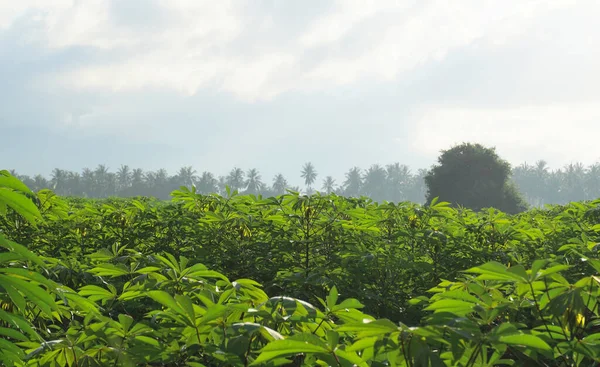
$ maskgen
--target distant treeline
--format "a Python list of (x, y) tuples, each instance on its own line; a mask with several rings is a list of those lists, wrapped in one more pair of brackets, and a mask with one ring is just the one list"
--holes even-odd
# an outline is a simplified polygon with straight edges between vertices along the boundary
[[(343, 182), (338, 182), (331, 176), (326, 176), (319, 181), (317, 172), (312, 163), (306, 163), (300, 171), (305, 187), (291, 186), (282, 174), (275, 175), (270, 182), (265, 180), (256, 168), (245, 171), (240, 168), (234, 168), (225, 176), (218, 176), (206, 171), (200, 174), (190, 166), (182, 167), (175, 175), (171, 175), (164, 169), (148, 171), (123, 165), (115, 172), (110, 172), (106, 165), (98, 165), (94, 170), (86, 168), (80, 173), (57, 168), (52, 171), (51, 177), (19, 175), (13, 169), (12, 173), (35, 191), (48, 188), (60, 195), (100, 198), (114, 196), (128, 197), (137, 196), (151, 196), (168, 200), (172, 191), (182, 186), (195, 186), (198, 192), (206, 194), (213, 193), (226, 194), (226, 186), (245, 194), (260, 194), (264, 196), (271, 196), (285, 193), (287, 189), (311, 193), (317, 191), (348, 196), (367, 196), (376, 201), (410, 201), (423, 204), (427, 188), (423, 179), (428, 170), (420, 169), (414, 172), (407, 166), (397, 163), (384, 166), (375, 164), (367, 169), (353, 167), (346, 172)], [(551, 170), (545, 161), (538, 161), (534, 165), (522, 164), (512, 169), (512, 179), (528, 202), (533, 206), (541, 206), (545, 204), (563, 204), (573, 201), (589, 200), (600, 198), (600, 162), (586, 167), (580, 163), (570, 164), (562, 168)]]

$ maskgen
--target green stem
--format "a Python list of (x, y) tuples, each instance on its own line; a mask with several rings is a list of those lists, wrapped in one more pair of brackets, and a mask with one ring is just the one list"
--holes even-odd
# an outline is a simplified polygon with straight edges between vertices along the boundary
[(475, 363), (476, 362), (476, 358), (482, 345), (482, 341), (480, 341), (476, 346), (467, 363), (465, 366), (468, 367)]
[[(543, 323), (546, 330), (548, 334), (548, 336), (554, 340), (555, 339), (550, 336), (552, 335), (550, 331), (547, 323), (545, 319), (542, 314), (541, 309), (537, 300), (533, 287), (532, 282), (528, 282), (532, 296), (539, 318)], [(556, 347), (562, 358), (565, 365), (568, 365), (566, 358), (558, 345)], [(548, 292), (548, 288), (546, 284), (545, 290), (547, 294)], [(550, 299), (549, 295), (549, 293), (548, 296)], [(562, 325), (561, 328), (562, 330)]]

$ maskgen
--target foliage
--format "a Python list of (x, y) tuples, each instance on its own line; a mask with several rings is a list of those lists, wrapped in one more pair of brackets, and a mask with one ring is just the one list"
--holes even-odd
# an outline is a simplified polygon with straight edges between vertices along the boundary
[(494, 148), (487, 148), (479, 144), (464, 143), (444, 151), (438, 159), (438, 164), (429, 171), (425, 179), (428, 190), (426, 202), (430, 202), (433, 198), (438, 197), (443, 200), (475, 210), (479, 210), (488, 207), (493, 207), (509, 213), (517, 213), (526, 209), (526, 204), (514, 187), (509, 181), (510, 167), (509, 163), (499, 158)]
[[(238, 168), (232, 170), (229, 175), (220, 177), (206, 171), (199, 175), (191, 166), (183, 167), (173, 176), (167, 175), (164, 169), (153, 172), (146, 172), (123, 165), (114, 172), (110, 172), (106, 166), (100, 164), (94, 171), (86, 168), (81, 173), (58, 169), (54, 169), (50, 180), (38, 174), (33, 177), (18, 175), (20, 179), (36, 192), (43, 189), (51, 189), (59, 195), (87, 197), (92, 198), (115, 196), (123, 197), (150, 196), (166, 200), (170, 199), (170, 193), (181, 186), (195, 186), (200, 193), (207, 194), (216, 193), (226, 196), (226, 185), (243, 193), (275, 196), (285, 194), (287, 189), (300, 192), (300, 189), (291, 186), (282, 174), (275, 175), (270, 186), (262, 181), (258, 169), (250, 169), (246, 173)], [(573, 163), (561, 168), (551, 170), (545, 161), (538, 161), (534, 165), (522, 164), (512, 169), (510, 180), (523, 195), (529, 204), (535, 207), (542, 207), (546, 204), (565, 204), (573, 201), (592, 200), (600, 196), (600, 162), (585, 167), (582, 163)], [(327, 175), (323, 181), (322, 192), (354, 197), (367, 196), (376, 201), (388, 200), (393, 202), (410, 201), (422, 204), (425, 200), (426, 188), (424, 180), (427, 171), (423, 169), (413, 172), (405, 165), (395, 163), (385, 166), (385, 172), (381, 172), (381, 165), (372, 165), (367, 171), (354, 167), (347, 171), (344, 179), (337, 186), (333, 177)]]
[(334, 195), (302, 196), (294, 192), (277, 197), (199, 195), (193, 188), (176, 190), (172, 204), (149, 199), (66, 200), (47, 190), (34, 194), (6, 171), (0, 173), (0, 246), (8, 251), (0, 252), (0, 364), (8, 366), (301, 366), (496, 366), (591, 366), (600, 363), (600, 330), (598, 326), (600, 291), (598, 244), (600, 237), (600, 201), (551, 207), (510, 216), (492, 209), (477, 213), (434, 200), (426, 207), (408, 203), (375, 203), (365, 198), (345, 198)]

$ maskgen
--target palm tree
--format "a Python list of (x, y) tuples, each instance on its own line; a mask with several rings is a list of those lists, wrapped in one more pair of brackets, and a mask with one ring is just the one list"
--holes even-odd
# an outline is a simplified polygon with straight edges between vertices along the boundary
[(131, 185), (132, 177), (132, 173), (128, 165), (121, 165), (116, 174), (118, 186), (118, 191), (122, 191), (130, 187)]
[(554, 189), (550, 187), (549, 182), (550, 176), (551, 174), (548, 170), (547, 162), (543, 160), (538, 160), (535, 164), (533, 172), (537, 188), (535, 190), (531, 190), (532, 192), (532, 196), (540, 198), (539, 204), (542, 205), (546, 202), (548, 202), (549, 198), (558, 191), (558, 187)]
[(26, 175), (20, 175), (19, 179), (28, 187), (32, 190), (34, 190), (34, 181), (30, 176)]
[(169, 198), (171, 190), (169, 177), (168, 172), (163, 168), (156, 170), (154, 177), (155, 181), (155, 186), (153, 195), (158, 198), (165, 200)]
[(242, 169), (236, 167), (231, 170), (229, 174), (226, 178), (226, 185), (228, 185), (232, 191), (243, 189), (244, 187), (245, 180), (244, 179), (244, 173)]
[(228, 183), (228, 180), (226, 176), (219, 176), (218, 181), (218, 185), (219, 193), (221, 196), (225, 196), (227, 192), (226, 189), (227, 185), (228, 186), (231, 188)]
[(564, 168), (562, 188), (564, 200), (567, 202), (585, 200), (585, 178), (586, 174), (584, 165), (580, 162), (573, 164), (574, 163), (569, 164)]
[(386, 165), (387, 184), (386, 182), (386, 199), (390, 201), (397, 202), (404, 201), (412, 179), (412, 175), (408, 166), (397, 163)]
[(180, 168), (180, 169), (177, 174), (174, 178), (177, 182), (176, 182), (179, 187), (180, 185), (187, 186), (193, 186), (197, 179), (196, 172), (191, 166), (187, 166)]
[(96, 186), (95, 174), (92, 170), (88, 168), (84, 168), (81, 175), (83, 194), (88, 197), (95, 197), (97, 184)]
[(307, 188), (307, 192), (308, 194), (312, 193), (312, 185), (315, 181), (317, 177), (317, 173), (312, 163), (311, 162), (307, 162), (303, 167), (302, 169), (301, 176), (304, 180), (304, 182)]
[(426, 169), (419, 169), (415, 175), (411, 175), (406, 193), (406, 196), (404, 200), (410, 201), (416, 203), (425, 203), (426, 199), (427, 187), (425, 183), (425, 177), (429, 171)]
[(386, 170), (378, 164), (373, 164), (367, 171), (364, 177), (363, 189), (363, 193), (370, 197), (375, 201), (381, 201), (385, 199), (386, 189), (386, 183), (387, 179)]
[(218, 181), (211, 172), (206, 171), (202, 173), (202, 174), (198, 181), (197, 187), (198, 191), (202, 194), (207, 194), (216, 193), (219, 191), (218, 186)]
[(586, 194), (586, 200), (594, 200), (600, 198), (600, 162), (599, 162), (592, 165), (588, 168), (585, 180)]
[(107, 166), (103, 164), (99, 164), (94, 171), (95, 182), (98, 189), (96, 195), (100, 197), (105, 197), (109, 195), (109, 179), (108, 174), (109, 172)]
[(39, 174), (34, 176), (33, 181), (34, 181), (33, 188), (34, 191), (41, 191), (39, 190), (50, 188), (50, 184), (46, 178)]
[(60, 195), (64, 195), (66, 192), (66, 188), (67, 180), (68, 176), (66, 171), (58, 168), (55, 168), (52, 172), (52, 176), (51, 180), (52, 188), (56, 193)]
[(288, 189), (288, 183), (284, 176), (282, 174), (278, 174), (274, 177), (273, 182), (272, 189), (275, 195), (280, 195), (285, 194), (286, 190), (287, 187)]
[(361, 169), (357, 167), (352, 167), (345, 175), (346, 178), (343, 184), (344, 195), (352, 197), (356, 197), (360, 196), (361, 191), (363, 182), (362, 183), (362, 178)]
[(534, 167), (525, 163), (515, 167), (511, 171), (511, 180), (516, 186), (524, 195), (529, 204), (535, 206), (539, 206), (539, 199), (538, 201), (539, 191), (538, 183), (535, 177)]
[(334, 180), (332, 176), (328, 176), (323, 180), (323, 184), (322, 189), (325, 193), (329, 194), (335, 191), (334, 184), (335, 186), (335, 178)]
[(138, 168), (132, 170), (131, 179), (131, 185), (133, 188), (140, 187), (144, 184), (144, 180), (145, 174), (142, 169)]
[(264, 189), (264, 184), (261, 180), (261, 176), (256, 168), (254, 168), (247, 171), (246, 176), (247, 178), (245, 182), (246, 189), (246, 193), (251, 194), (257, 194)]
[(79, 196), (83, 195), (83, 190), (81, 176), (78, 172), (68, 172), (67, 184), (69, 193), (69, 195), (74, 195)]

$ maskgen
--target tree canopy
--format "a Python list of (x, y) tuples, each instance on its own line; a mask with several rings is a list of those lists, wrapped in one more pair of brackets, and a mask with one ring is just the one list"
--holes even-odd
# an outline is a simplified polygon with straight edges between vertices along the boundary
[(425, 181), (428, 190), (426, 200), (429, 204), (436, 197), (443, 201), (451, 202), (456, 206), (461, 206), (476, 210), (488, 207), (493, 207), (508, 213), (516, 213), (524, 210), (528, 207), (510, 180), (511, 168), (509, 163), (498, 156), (494, 148), (487, 148), (480, 144), (464, 143), (443, 151), (438, 160), (439, 165), (434, 165), (425, 177)]

